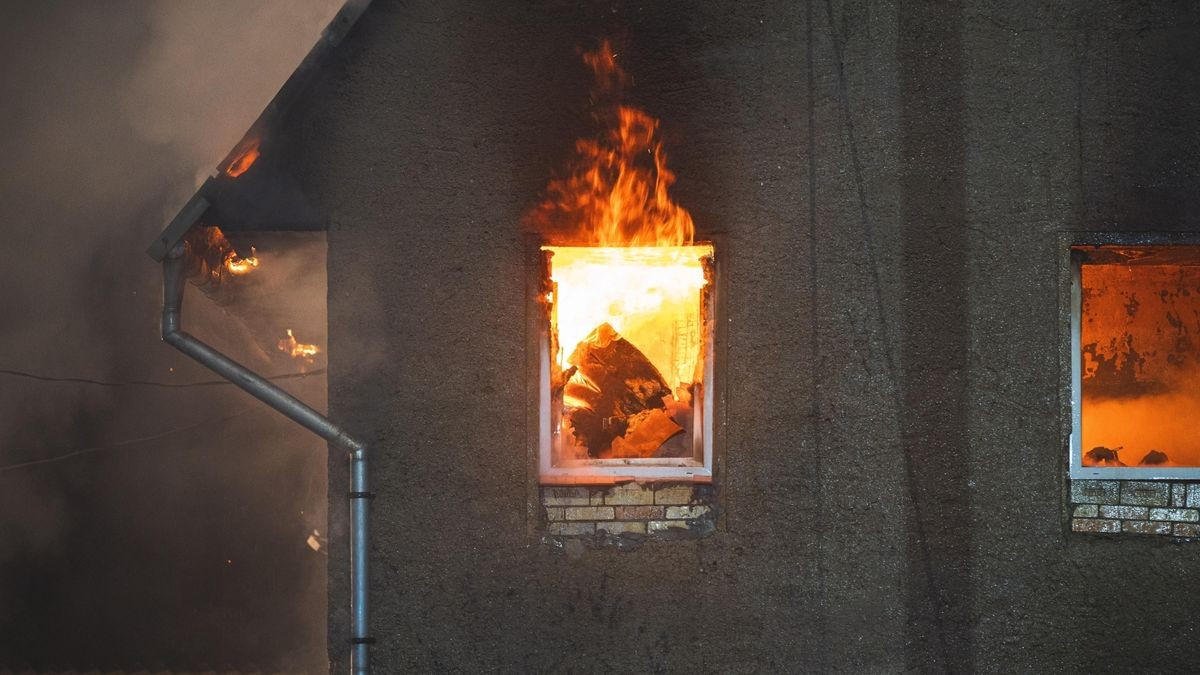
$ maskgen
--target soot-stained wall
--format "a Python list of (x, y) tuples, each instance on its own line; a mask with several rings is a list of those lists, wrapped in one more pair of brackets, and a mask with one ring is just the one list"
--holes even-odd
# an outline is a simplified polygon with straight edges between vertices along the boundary
[[(1181, 3), (978, 2), (549, 3), (378, 2), (365, 14), (289, 128), (288, 155), (310, 197), (329, 217), (330, 400), (333, 417), (371, 443), (374, 491), (371, 555), (375, 655), (380, 672), (504, 670), (895, 671), (1086, 671), (1176, 667), (1199, 655), (1192, 620), (1200, 614), (1200, 544), (1071, 534), (1067, 522), (1062, 232), (1199, 229), (1200, 9)], [(701, 232), (725, 234), (727, 446), (717, 483), (726, 508), (723, 528), (704, 539), (565, 553), (530, 536), (524, 303), (527, 265), (521, 219), (587, 126), (589, 76), (577, 52), (614, 33), (629, 38), (618, 58), (635, 78), (629, 99), (662, 120), (678, 200), (691, 211)], [(345, 463), (331, 460), (331, 650), (337, 672), (346, 655)]]

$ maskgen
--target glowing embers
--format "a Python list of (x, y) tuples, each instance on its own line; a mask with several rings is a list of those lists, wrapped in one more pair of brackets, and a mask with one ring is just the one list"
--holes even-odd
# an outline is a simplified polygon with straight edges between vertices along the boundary
[(292, 329), (288, 328), (286, 331), (286, 337), (278, 341), (277, 345), (277, 349), (282, 352), (303, 363), (312, 364), (320, 350), (316, 344), (302, 343), (297, 340)]
[(704, 418), (705, 387), (711, 372), (713, 246), (702, 244), (685, 246), (639, 247), (543, 247), (548, 260), (549, 284), (544, 298), (548, 319), (549, 457), (543, 469), (575, 469), (577, 473), (594, 473), (598, 467), (633, 466), (705, 467)]
[(225, 168), (224, 173), (231, 178), (235, 178), (239, 177), (252, 167), (259, 157), (261, 153), (260, 148), (260, 141), (256, 138), (252, 138), (243, 141), (235, 150), (233, 158)]
[(1102, 246), (1075, 249), (1078, 267), (1076, 385), (1079, 408), (1076, 420), (1082, 434), (1077, 447), (1078, 466), (1085, 468), (1134, 468), (1145, 473), (1200, 466), (1200, 436), (1194, 428), (1200, 412), (1200, 246)]
[(247, 274), (258, 268), (259, 264), (255, 247), (251, 245), (250, 250), (250, 256), (243, 258), (239, 257), (234, 250), (226, 259), (224, 263), (226, 268), (233, 275), (238, 276)]
[(198, 225), (190, 230), (184, 240), (188, 253), (188, 276), (190, 281), (200, 287), (211, 297), (215, 295), (235, 278), (244, 277), (259, 269), (260, 261), (254, 247), (250, 245), (250, 255), (245, 257), (241, 256), (218, 226)]

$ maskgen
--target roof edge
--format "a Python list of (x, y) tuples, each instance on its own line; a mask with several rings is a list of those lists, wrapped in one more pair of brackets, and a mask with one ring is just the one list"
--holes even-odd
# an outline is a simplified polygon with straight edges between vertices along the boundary
[(372, 0), (346, 0), (322, 32), (320, 37), (242, 137), (216, 167), (215, 171), (185, 204), (148, 248), (147, 253), (157, 261), (161, 261), (172, 247), (179, 242), (190, 227), (204, 215), (210, 204), (206, 196), (212, 185), (213, 177), (225, 171), (244, 154), (244, 149), (260, 140), (273, 123), (293, 107), (307, 89), (320, 64), (324, 63), (341, 43), (369, 6)]

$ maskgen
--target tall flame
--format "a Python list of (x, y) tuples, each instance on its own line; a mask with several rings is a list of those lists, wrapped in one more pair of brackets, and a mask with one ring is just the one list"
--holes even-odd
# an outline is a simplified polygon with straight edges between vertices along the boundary
[[(694, 237), (694, 224), (689, 213), (670, 199), (669, 190), (676, 178), (667, 166), (667, 159), (659, 135), (659, 121), (640, 109), (626, 105), (616, 105), (599, 116), (609, 124), (597, 137), (581, 139), (575, 145), (575, 155), (565, 176), (548, 184), (546, 200), (530, 216), (535, 223), (556, 230), (569, 232), (566, 243), (594, 246), (677, 246), (690, 244)], [(604, 40), (598, 51), (585, 54), (583, 59), (595, 73), (595, 95), (613, 96), (629, 79), (616, 62), (610, 43)]]
[[(593, 101), (603, 105), (596, 119), (604, 126), (594, 137), (577, 140), (568, 170), (547, 185), (545, 200), (529, 215), (531, 223), (561, 245), (543, 247), (552, 253), (550, 265), (552, 288), (546, 298), (552, 318), (556, 386), (563, 386), (563, 436), (572, 439), (563, 450), (574, 458), (611, 457), (691, 456), (691, 443), (676, 434), (690, 427), (692, 385), (702, 381), (703, 343), (702, 289), (708, 284), (705, 259), (714, 253), (710, 245), (693, 245), (695, 229), (690, 213), (671, 199), (669, 192), (675, 180), (661, 142), (659, 121), (641, 109), (618, 102), (623, 88), (630, 81), (608, 41), (582, 58), (594, 73)], [(625, 363), (604, 363), (604, 373), (627, 366), (639, 356), (650, 362), (669, 395), (645, 398), (643, 411), (626, 410), (618, 421), (604, 406), (605, 394), (585, 375), (574, 354), (591, 354), (583, 358), (596, 358), (606, 347), (596, 342), (594, 351), (582, 347), (604, 335), (619, 336), (633, 346), (625, 352)], [(580, 435), (587, 416), (603, 418), (588, 441)], [(608, 387), (643, 387), (620, 375), (607, 381)], [(607, 446), (602, 439), (609, 423), (624, 427)], [(576, 395), (590, 388), (596, 407)]]

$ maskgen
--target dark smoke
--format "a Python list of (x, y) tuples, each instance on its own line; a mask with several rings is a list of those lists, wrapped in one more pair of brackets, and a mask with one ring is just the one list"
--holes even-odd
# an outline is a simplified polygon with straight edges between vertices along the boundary
[[(263, 669), (313, 672), (325, 670), (325, 558), (304, 543), (312, 529), (325, 530), (324, 445), (231, 387), (159, 388), (122, 382), (147, 381), (185, 383), (215, 378), (157, 340), (160, 270), (143, 252), (147, 244), (238, 139), (305, 54), (340, 3), (333, 0), (186, 3), (99, 2), (5, 3), (0, 44), (0, 342), (0, 369), (112, 383), (55, 382), (0, 373), (0, 467), (66, 456), (64, 460), (0, 470), (0, 669)], [(294, 368), (261, 351), (247, 329), (190, 288), (185, 309), (189, 330), (256, 368), (277, 372)], [(291, 270), (317, 268), (282, 311), (324, 325), (323, 252)], [(324, 406), (324, 377), (288, 380), (286, 387), (319, 407)], [(304, 336), (324, 345), (325, 335)]]

